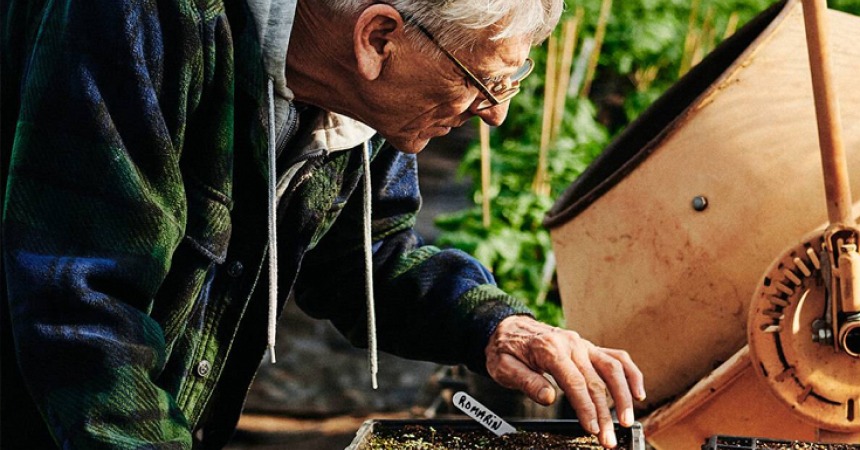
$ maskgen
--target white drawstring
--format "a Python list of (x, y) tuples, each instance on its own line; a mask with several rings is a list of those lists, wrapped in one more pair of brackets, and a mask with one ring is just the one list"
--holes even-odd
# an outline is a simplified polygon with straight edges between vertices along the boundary
[[(275, 350), (277, 317), (277, 278), (278, 272), (277, 249), (277, 203), (276, 180), (276, 141), (274, 95), (274, 84), (271, 78), (268, 82), (268, 113), (269, 117), (268, 138), (268, 155), (269, 163), (268, 204), (269, 263), (268, 336), (268, 350), (272, 365), (276, 362)], [(370, 157), (371, 148), (369, 142), (365, 141), (363, 148), (364, 188), (364, 227), (363, 240), (365, 267), (365, 290), (367, 305), (368, 327), (368, 348), (371, 380), (373, 389), (378, 389), (378, 359), (373, 281), (371, 221), (371, 190)]]
[(370, 153), (371, 149), (368, 140), (363, 145), (364, 187), (364, 236), (363, 241), (365, 265), (365, 279), (367, 310), (368, 338), (368, 351), (371, 379), (373, 389), (377, 389), (378, 358), (376, 329), (374, 291), (373, 286), (373, 271), (371, 229), (371, 192)]
[(274, 82), (269, 78), (268, 83), (268, 148), (269, 170), (268, 195), (268, 226), (269, 244), (268, 248), (269, 258), (269, 276), (268, 329), (267, 333), (269, 357), (272, 364), (276, 363), (275, 349), (277, 313), (278, 262), (277, 257), (277, 217), (276, 172), (276, 142), (274, 92)]

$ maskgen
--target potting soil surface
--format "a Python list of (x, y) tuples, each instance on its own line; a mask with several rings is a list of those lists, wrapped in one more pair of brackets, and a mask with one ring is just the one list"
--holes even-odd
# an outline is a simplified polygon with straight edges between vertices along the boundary
[[(360, 448), (364, 450), (392, 450), (396, 449), (411, 450), (530, 450), (534, 449), (551, 450), (603, 450), (596, 437), (591, 435), (581, 436), (569, 436), (558, 434), (531, 431), (513, 433), (498, 437), (484, 430), (455, 430), (442, 426), (437, 428), (417, 425), (408, 425), (403, 427), (386, 429), (382, 427), (375, 430), (367, 445)], [(619, 444), (617, 448), (627, 448), (622, 436), (619, 436)]]

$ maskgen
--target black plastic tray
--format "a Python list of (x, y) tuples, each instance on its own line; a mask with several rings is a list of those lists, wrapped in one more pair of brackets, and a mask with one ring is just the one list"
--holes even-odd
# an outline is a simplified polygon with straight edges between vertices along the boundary
[(812, 444), (816, 445), (815, 449), (828, 450), (860, 450), (860, 444), (836, 444), (820, 443), (749, 437), (723, 436), (713, 436), (702, 446), (702, 450), (762, 450), (773, 449), (780, 445), (784, 446), (789, 445), (788, 449), (810, 449)]
[[(378, 427), (391, 428), (397, 428), (409, 425), (416, 425), (431, 426), (435, 428), (445, 427), (458, 431), (483, 429), (481, 425), (469, 419), (454, 419), (446, 420), (430, 419), (426, 420), (366, 420), (357, 433), (353, 441), (345, 450), (366, 450), (370, 438)], [(544, 432), (576, 437), (585, 436), (589, 434), (576, 420), (531, 420), (515, 421), (508, 422), (518, 429), (525, 431)], [(625, 428), (616, 423), (615, 430), (619, 439), (623, 438), (629, 445), (618, 450), (645, 450), (645, 441), (641, 424), (637, 423), (631, 428)]]

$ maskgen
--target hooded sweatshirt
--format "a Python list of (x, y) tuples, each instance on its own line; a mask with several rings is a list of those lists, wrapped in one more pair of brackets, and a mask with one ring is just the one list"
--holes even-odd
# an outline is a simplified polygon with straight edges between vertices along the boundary
[[(390, 148), (373, 130), (349, 118), (293, 103), (284, 64), (295, 3), (193, 0), (3, 0), (2, 5), (2, 130), (3, 241), (2, 338), (0, 448), (149, 449), (219, 448), (229, 442), (248, 389), (267, 348), (269, 320), (278, 316), (290, 292), (308, 315), (330, 321), (357, 346), (369, 345), (368, 324), (376, 319), (379, 349), (405, 357), (466, 365), (484, 372), (484, 348), (497, 323), (509, 315), (528, 313), (521, 303), (496, 288), (489, 272), (465, 253), (423, 245), (412, 229), (420, 204), (415, 157)], [(375, 299), (375, 314), (367, 314), (368, 298)]]

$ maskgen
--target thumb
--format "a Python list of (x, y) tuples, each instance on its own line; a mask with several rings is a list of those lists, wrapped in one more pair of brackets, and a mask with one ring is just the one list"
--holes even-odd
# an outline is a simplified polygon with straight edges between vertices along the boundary
[(515, 358), (506, 355), (508, 358), (503, 358), (506, 366), (505, 370), (499, 371), (498, 376), (494, 376), (491, 370), (491, 376), (500, 384), (506, 387), (517, 389), (521, 391), (534, 401), (545, 406), (550, 405), (556, 401), (557, 395), (556, 390), (551, 382), (546, 377), (530, 368)]
[(556, 390), (550, 381), (543, 376), (531, 371), (531, 372), (528, 376), (522, 389), (525, 394), (534, 401), (545, 406), (553, 404), (556, 400), (557, 395)]

